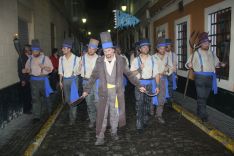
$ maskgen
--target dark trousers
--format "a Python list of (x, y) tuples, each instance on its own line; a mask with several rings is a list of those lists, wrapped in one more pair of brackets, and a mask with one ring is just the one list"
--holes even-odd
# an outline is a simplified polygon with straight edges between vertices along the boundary
[(21, 86), (21, 83), (20, 86), (20, 94), (19, 92), (20, 96), (20, 100), (23, 107), (23, 112), (25, 113), (29, 113), (31, 111), (32, 107), (32, 102), (31, 104), (32, 99), (30, 86), (30, 82), (28, 81), (27, 80), (25, 86)]
[(197, 115), (201, 118), (205, 118), (209, 117), (207, 116), (206, 107), (206, 103), (209, 95), (212, 88), (212, 78), (211, 76), (195, 75), (195, 81), (197, 96)]
[(173, 100), (173, 78), (172, 74), (168, 76), (167, 75), (168, 83), (168, 90), (170, 98), (169, 96), (168, 101), (168, 102), (172, 102)]
[[(150, 112), (150, 108), (152, 104), (152, 98), (143, 93), (142, 93), (137, 89), (139, 88), (135, 88), (136, 107), (136, 128), (138, 129), (142, 129), (145, 123), (146, 125), (147, 123), (149, 118)], [(151, 91), (152, 90), (152, 86), (150, 85), (145, 85), (146, 89)]]
[[(73, 80), (71, 79), (64, 79), (63, 84), (63, 88), (65, 97), (65, 101), (66, 103), (70, 103), (71, 102), (70, 99), (71, 89), (71, 85)], [(77, 114), (77, 107), (69, 107), (69, 116), (70, 122), (75, 122)], [(76, 84), (78, 87), (78, 79), (76, 79)]]
[(58, 72), (54, 71), (50, 74), (49, 78), (51, 87), (54, 91), (58, 89), (57, 88), (59, 81), (59, 77)]
[(50, 114), (52, 110), (51, 107), (52, 107), (50, 99), (50, 97), (46, 97), (45, 95), (44, 82), (43, 80), (37, 81), (33, 80), (35, 81), (30, 81), (31, 83), (32, 102), (32, 111), (34, 118), (43, 118), (44, 114)]

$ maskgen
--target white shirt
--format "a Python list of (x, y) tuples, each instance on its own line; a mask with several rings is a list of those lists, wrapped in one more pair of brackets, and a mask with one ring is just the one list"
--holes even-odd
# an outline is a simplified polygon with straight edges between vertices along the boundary
[[(86, 53), (83, 57), (81, 61), (82, 61), (81, 76), (84, 78), (90, 78), (90, 77), (95, 66), (96, 61), (98, 57), (98, 55), (96, 53), (92, 56), (90, 56)], [(87, 71), (86, 72), (86, 73), (83, 72)], [(85, 67), (85, 71), (84, 69)]]
[[(206, 51), (204, 51), (200, 49), (198, 49), (202, 59), (203, 67), (203, 72), (215, 72), (215, 67), (219, 65), (219, 60), (214, 52), (214, 55), (210, 50)], [(193, 69), (196, 72), (201, 72), (201, 64), (199, 56), (197, 51), (195, 51), (194, 54), (193, 63), (192, 61)], [(188, 67), (188, 63), (192, 62), (191, 61), (192, 55), (190, 55), (190, 58), (189, 56), (188, 60), (185, 65), (186, 67), (187, 69)]]
[(161, 60), (160, 54), (157, 53), (152, 56), (156, 59), (154, 60), (157, 60), (158, 65), (157, 68), (158, 66), (158, 71), (159, 73), (163, 73), (165, 69), (167, 62), (168, 55), (165, 53), (163, 58)]
[[(65, 56), (65, 55), (59, 58), (59, 66), (58, 73), (63, 76), (65, 77), (69, 77), (78, 75), (79, 71), (78, 73), (78, 69), (80, 60), (80, 57), (78, 57), (73, 54), (67, 59)], [(74, 64), (75, 56), (76, 58), (75, 66)], [(62, 68), (63, 65), (63, 70)]]
[[(143, 61), (141, 58), (141, 60), (144, 65), (144, 69), (143, 67), (141, 75), (139, 72), (136, 76), (138, 79), (149, 79), (156, 76), (159, 72), (158, 69), (158, 65), (156, 60), (150, 55), (148, 55), (147, 59)], [(140, 66), (141, 62), (139, 62), (139, 57), (141, 56), (134, 58), (132, 62), (130, 70), (132, 71), (136, 71)]]
[(178, 58), (176, 53), (169, 51), (171, 52), (166, 52), (168, 56), (168, 66), (173, 67), (177, 67), (178, 62), (177, 59), (178, 61), (177, 57)]
[[(49, 57), (45, 56), (44, 54), (40, 54), (40, 56), (36, 57), (35, 57), (32, 55), (29, 57), (25, 65), (25, 68), (30, 69), (30, 75), (37, 76), (48, 75), (53, 70), (53, 66), (51, 60), (50, 61)], [(40, 65), (41, 64), (45, 64), (43, 65), (51, 68), (51, 71), (43, 70), (45, 69), (41, 70)], [(45, 59), (44, 61), (43, 63), (43, 59)]]
[(116, 59), (115, 54), (111, 62), (109, 62), (105, 56), (104, 61), (105, 62), (107, 71), (109, 75), (111, 75)]

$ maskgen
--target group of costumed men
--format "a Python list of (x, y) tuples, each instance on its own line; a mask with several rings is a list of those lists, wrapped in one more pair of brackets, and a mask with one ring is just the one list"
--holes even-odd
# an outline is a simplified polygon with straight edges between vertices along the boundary
[[(111, 129), (111, 136), (114, 141), (119, 139), (117, 132), (118, 127), (126, 126), (125, 105), (125, 98), (124, 93), (126, 78), (135, 86), (136, 120), (136, 128), (138, 134), (142, 134), (147, 126), (150, 115), (154, 115), (160, 124), (166, 123), (162, 116), (165, 102), (171, 105), (173, 100), (173, 91), (176, 87), (177, 56), (172, 50), (172, 41), (169, 39), (160, 39), (156, 45), (156, 54), (150, 55), (150, 42), (146, 39), (139, 41), (139, 54), (132, 60), (129, 69), (128, 60), (121, 53), (120, 48), (112, 43), (110, 32), (102, 32), (100, 35), (102, 47), (104, 55), (99, 57), (96, 53), (98, 48), (99, 41), (95, 39), (90, 39), (87, 52), (83, 55), (79, 57), (72, 53), (73, 40), (69, 39), (65, 39), (62, 45), (63, 56), (59, 58), (59, 66), (58, 71), (60, 78), (59, 84), (64, 93), (65, 103), (70, 104), (79, 99), (78, 89), (78, 75), (81, 75), (83, 82), (83, 92), (82, 97), (85, 97), (90, 124), (88, 126), (90, 129), (96, 127), (96, 140), (95, 145), (104, 145), (105, 132), (109, 121)], [(208, 38), (208, 34), (204, 32), (198, 36), (199, 40), (198, 47), (194, 54), (194, 59), (189, 58), (186, 67), (195, 71), (195, 80), (197, 95), (197, 114), (203, 121), (207, 121), (208, 117), (206, 111), (206, 101), (212, 88), (217, 94), (217, 88), (215, 74), (215, 67), (224, 66), (218, 59), (215, 53), (210, 51), (210, 41)], [(32, 100), (34, 120), (40, 120), (41, 108), (44, 104), (40, 103), (41, 101), (40, 97), (48, 100), (49, 94), (53, 92), (48, 81), (48, 75), (53, 69), (52, 64), (48, 57), (41, 53), (40, 44), (38, 40), (32, 40), (32, 55), (28, 60), (22, 73), (29, 73), (31, 82)], [(69, 107), (69, 125), (75, 124), (77, 107)], [(46, 102), (49, 113), (50, 111), (49, 102)], [(150, 96), (149, 92), (154, 95)]]

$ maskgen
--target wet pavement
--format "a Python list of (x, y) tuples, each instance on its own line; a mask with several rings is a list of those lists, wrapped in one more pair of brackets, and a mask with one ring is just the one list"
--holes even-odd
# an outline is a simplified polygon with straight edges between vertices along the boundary
[(24, 151), (31, 142), (37, 133), (40, 129), (43, 124), (46, 120), (46, 118), (37, 123), (33, 123), (33, 117), (34, 116), (30, 115), (23, 114), (23, 115), (13, 121), (10, 122), (6, 128), (2, 129), (0, 129), (0, 156), (18, 156), (23, 155)]
[(158, 123), (154, 117), (152, 117), (147, 128), (145, 129), (144, 133), (140, 135), (136, 133), (135, 122), (136, 122), (134, 100), (133, 95), (127, 95), (126, 104), (127, 125), (123, 128), (119, 129), (118, 133), (120, 138), (118, 141), (113, 141), (110, 136), (110, 132), (108, 129), (106, 132), (105, 144), (102, 146), (95, 146), (94, 143), (96, 141), (95, 134), (95, 129), (89, 129), (88, 126), (87, 114), (85, 110), (85, 103), (78, 107), (78, 118), (74, 126), (69, 124), (67, 109), (63, 110), (57, 120), (54, 124), (39, 148), (35, 154), (37, 156), (81, 156), (86, 155), (90, 156), (97, 155), (107, 155), (114, 156), (131, 155), (138, 156), (142, 155), (173, 156), (226, 156), (233, 155), (224, 146), (213, 139), (196, 127), (173, 110), (165, 109), (164, 116), (167, 123), (163, 125)]
[[(23, 155), (24, 151), (25, 151), (29, 144), (31, 144), (34, 138), (43, 125), (46, 121), (49, 116), (49, 114), (44, 114), (42, 115), (42, 119), (38, 122), (33, 122), (33, 115), (31, 114), (22, 114), (13, 120), (9, 121), (9, 122), (5, 128), (1, 129), (0, 130), (0, 156), (19, 156)], [(60, 102), (61, 100), (59, 94), (57, 93), (58, 94), (54, 94), (50, 97), (53, 102), (53, 109), (55, 109)]]

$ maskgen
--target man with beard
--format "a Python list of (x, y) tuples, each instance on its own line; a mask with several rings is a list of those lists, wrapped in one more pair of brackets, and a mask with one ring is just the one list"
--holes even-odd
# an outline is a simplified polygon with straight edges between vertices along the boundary
[[(146, 39), (140, 41), (139, 47), (140, 55), (135, 58), (134, 59), (131, 65), (131, 69), (130, 69), (137, 77), (140, 81), (141, 85), (145, 86), (147, 90), (157, 94), (159, 93), (159, 79), (157, 63), (151, 55), (149, 55), (150, 42)], [(157, 97), (150, 97), (138, 91), (137, 87), (135, 90), (136, 106), (136, 119), (137, 119), (136, 123), (136, 127), (139, 134), (143, 133), (143, 129), (147, 126), (149, 118), (151, 105), (153, 104), (156, 105), (157, 103)]]
[(104, 145), (104, 134), (106, 130), (108, 115), (111, 127), (111, 135), (113, 140), (118, 140), (119, 138), (117, 134), (117, 126), (121, 127), (126, 124), (125, 111), (125, 104), (123, 82), (123, 74), (125, 74), (132, 83), (143, 92), (145, 91), (145, 87), (140, 87), (140, 84), (136, 77), (130, 72), (126, 65), (126, 62), (123, 57), (119, 56), (120, 55), (115, 55), (115, 50), (111, 38), (110, 33), (106, 32), (102, 32), (100, 35), (102, 43), (102, 47), (104, 52), (104, 56), (98, 58), (94, 69), (88, 82), (84, 89), (83, 96), (87, 96), (94, 84), (97, 79), (99, 79), (99, 90), (98, 88), (99, 101), (97, 105), (96, 131), (96, 135), (97, 139), (95, 145)]
[[(48, 74), (52, 72), (53, 68), (53, 66), (49, 58), (43, 54), (41, 54), (41, 50), (39, 41), (36, 39), (32, 41), (32, 45), (31, 49), (32, 51), (32, 55), (28, 60), (25, 65), (25, 68), (21, 71), (24, 73), (29, 73), (30, 77), (31, 90), (32, 98), (32, 112), (34, 117), (33, 121), (36, 122), (40, 121), (41, 116), (43, 112), (42, 111), (47, 104), (47, 109), (50, 114), (51, 112), (51, 104), (49, 100), (49, 94), (53, 92), (50, 86), (48, 78)], [(47, 103), (42, 103), (42, 101), (44, 101)]]
[(169, 98), (168, 86), (168, 82), (167, 77), (169, 68), (168, 67), (167, 63), (168, 55), (166, 55), (166, 48), (165, 50), (166, 45), (165, 41), (162, 37), (157, 44), (156, 49), (157, 47), (157, 53), (153, 55), (157, 61), (158, 65), (158, 69), (160, 77), (160, 84), (159, 89), (160, 87), (160, 92), (158, 95), (158, 104), (156, 109), (156, 113), (155, 116), (159, 122), (159, 123), (164, 124), (165, 122), (165, 121), (162, 116), (163, 111), (165, 102), (166, 102), (166, 98)]
[[(186, 64), (185, 63), (186, 68), (191, 69), (191, 67), (194, 71), (195, 77), (195, 83), (197, 95), (197, 114), (201, 119), (204, 123), (208, 121), (208, 116), (206, 110), (206, 102), (212, 88), (214, 94), (217, 94), (217, 82), (216, 78), (215, 69), (221, 66), (224, 68), (225, 64), (219, 62), (219, 60), (214, 52), (210, 51), (210, 41), (208, 38), (208, 33), (204, 32), (198, 36), (199, 40), (199, 42), (197, 46), (199, 46), (199, 47), (194, 53), (194, 54), (190, 56)], [(192, 61), (192, 57), (193, 55), (193, 60)]]
[[(59, 73), (60, 79), (59, 83), (62, 90), (63, 89), (65, 97), (65, 103), (69, 104), (75, 101), (79, 98), (78, 91), (78, 70), (80, 59), (80, 58), (75, 55), (71, 52), (73, 43), (72, 39), (68, 39), (70, 38), (63, 40), (62, 50), (64, 55), (59, 59)], [(77, 107), (70, 107), (69, 110), (69, 125), (73, 125), (75, 123), (77, 111)]]
[[(90, 39), (90, 41), (88, 45), (88, 52), (83, 55), (81, 63), (81, 76), (83, 79), (83, 88), (86, 85), (91, 75), (97, 59), (98, 57), (98, 55), (96, 53), (98, 46), (99, 41), (94, 39)], [(84, 99), (86, 99), (87, 107), (89, 118), (90, 119), (89, 128), (93, 128), (96, 120), (96, 107), (98, 99), (97, 94), (97, 88), (98, 82), (97, 80), (91, 89), (89, 95)]]

